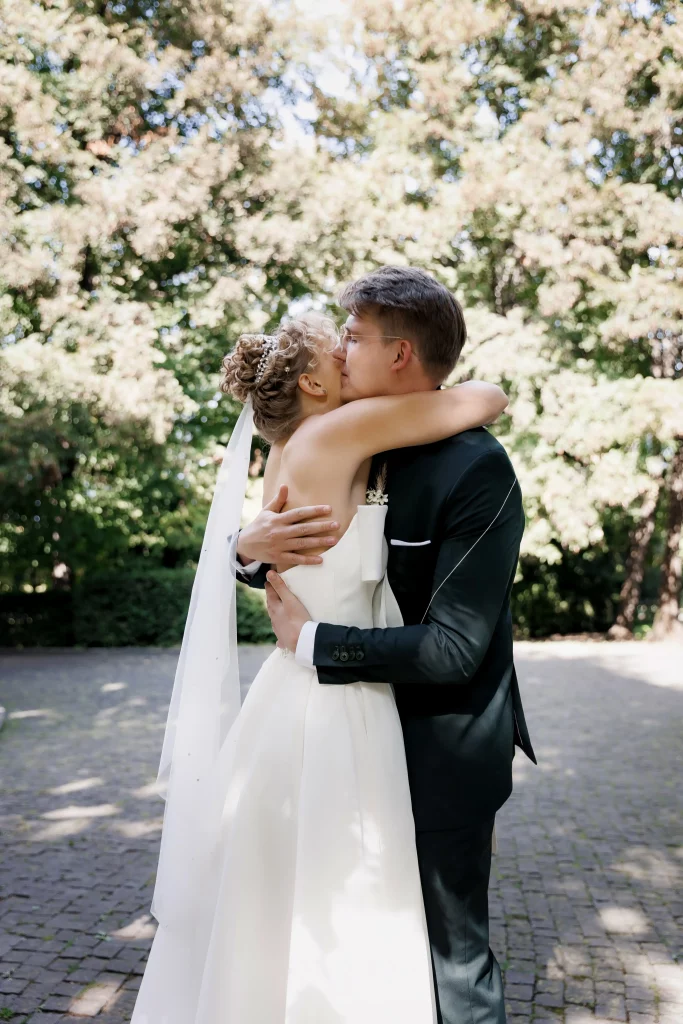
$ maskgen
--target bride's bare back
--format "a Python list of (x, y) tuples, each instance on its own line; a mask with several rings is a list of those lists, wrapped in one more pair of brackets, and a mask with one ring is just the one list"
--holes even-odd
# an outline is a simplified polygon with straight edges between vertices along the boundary
[[(308, 442), (308, 431), (303, 430), (304, 422), (286, 443), (273, 445), (269, 454), (265, 472), (263, 502), (268, 503), (284, 483), (288, 487), (288, 496), (283, 512), (296, 508), (323, 504), (331, 506), (332, 514), (324, 518), (338, 523), (337, 529), (328, 531), (328, 536), (342, 537), (351, 522), (359, 504), (365, 504), (371, 461), (371, 457), (354, 466), (348, 452), (341, 451), (333, 444), (328, 451), (314, 451)], [(323, 554), (331, 545), (324, 544), (305, 550), (308, 555)], [(275, 565), (277, 572), (287, 567)], [(321, 522), (318, 518), (309, 522)]]

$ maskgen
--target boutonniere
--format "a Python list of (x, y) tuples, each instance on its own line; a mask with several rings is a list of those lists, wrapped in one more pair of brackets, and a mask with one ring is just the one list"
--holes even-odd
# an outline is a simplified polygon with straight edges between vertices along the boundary
[(366, 504), (371, 504), (384, 505), (388, 504), (388, 495), (385, 491), (387, 471), (387, 464), (384, 462), (377, 474), (374, 487), (369, 487), (366, 491)]
[(366, 504), (371, 504), (386, 505), (388, 502), (388, 495), (380, 490), (378, 489), (372, 489), (368, 488), (366, 492)]

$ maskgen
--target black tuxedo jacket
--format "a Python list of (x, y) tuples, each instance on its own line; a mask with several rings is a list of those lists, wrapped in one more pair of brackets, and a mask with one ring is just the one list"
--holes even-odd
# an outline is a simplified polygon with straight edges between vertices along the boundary
[[(314, 658), (320, 684), (337, 685), (361, 681), (393, 683), (403, 730), (416, 829), (421, 831), (452, 828), (490, 818), (510, 795), (515, 744), (536, 764), (524, 716), (513, 660), (510, 596), (525, 522), (520, 489), (505, 448), (484, 428), (476, 428), (434, 444), (393, 450), (374, 459), (370, 481), (380, 460), (387, 462), (388, 509), (384, 531), (389, 545), (387, 575), (405, 621), (404, 627), (365, 629), (320, 623), (316, 632)], [(263, 587), (267, 566), (244, 582)]]

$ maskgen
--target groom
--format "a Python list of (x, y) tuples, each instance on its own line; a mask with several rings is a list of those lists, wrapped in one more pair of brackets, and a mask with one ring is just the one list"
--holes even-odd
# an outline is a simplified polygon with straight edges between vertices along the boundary
[[(285, 489), (240, 533), (237, 545), (241, 580), (267, 589), (269, 613), (280, 645), (295, 651), (297, 660), (316, 669), (321, 685), (342, 685), (359, 681), (393, 683), (404, 736), (421, 877), (441, 1024), (505, 1024), (501, 971), (489, 945), (488, 894), (494, 816), (512, 791), (512, 763), (516, 744), (536, 764), (526, 725), (513, 660), (510, 598), (524, 525), (520, 488), (504, 448), (483, 426), (434, 444), (394, 450), (372, 460), (370, 487), (381, 465), (386, 466), (388, 578), (406, 624), (402, 627), (364, 629), (311, 621), (304, 607), (266, 563), (297, 564), (322, 561), (305, 551), (327, 546), (332, 523), (312, 518), (330, 511), (327, 507), (281, 511), (286, 499)], [(467, 335), (462, 310), (449, 291), (420, 269), (384, 266), (346, 287), (339, 301), (348, 314), (341, 353), (343, 401), (437, 388), (454, 368)], [(441, 367), (437, 376), (424, 367)]]

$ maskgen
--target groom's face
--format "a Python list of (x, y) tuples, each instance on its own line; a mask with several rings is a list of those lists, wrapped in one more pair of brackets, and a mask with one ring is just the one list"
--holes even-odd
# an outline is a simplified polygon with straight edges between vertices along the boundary
[(341, 331), (342, 341), (336, 357), (341, 361), (341, 399), (343, 403), (362, 398), (394, 393), (395, 375), (390, 371), (395, 357), (396, 341), (383, 339), (383, 331), (379, 322), (369, 316), (356, 316), (351, 313)]

